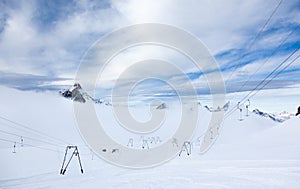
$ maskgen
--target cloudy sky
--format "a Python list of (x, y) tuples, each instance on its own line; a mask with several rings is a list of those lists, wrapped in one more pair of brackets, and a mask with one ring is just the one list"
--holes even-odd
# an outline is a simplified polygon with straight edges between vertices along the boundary
[[(276, 99), (284, 100), (287, 109), (293, 111), (300, 101), (300, 62), (298, 49), (300, 45), (300, 0), (230, 0), (226, 1), (218, 0), (190, 0), (186, 1), (168, 0), (155, 1), (151, 0), (119, 0), (104, 1), (80, 0), (76, 1), (66, 0), (38, 0), (34, 1), (0, 0), (0, 85), (23, 90), (33, 90), (37, 91), (52, 90), (57, 90), (73, 83), (77, 71), (81, 61), (87, 51), (96, 41), (121, 28), (135, 24), (150, 23), (157, 23), (166, 24), (177, 27), (190, 33), (199, 38), (208, 49), (218, 64), (224, 80), (229, 100), (239, 101), (251, 91), (268, 76), (266, 82), (273, 78), (267, 85), (252, 98), (256, 98), (257, 102), (274, 109)], [(178, 66), (186, 73), (200, 95), (206, 95), (210, 93), (205, 78), (204, 70), (196, 70), (191, 62), (174, 50), (163, 47), (145, 45), (128, 49), (117, 56), (108, 67), (102, 77), (104, 79), (99, 84), (101, 90), (100, 94), (108, 95), (116, 78), (135, 62), (147, 59), (161, 59), (169, 61)], [(143, 83), (145, 87), (136, 88), (138, 92), (143, 91), (144, 94), (170, 92), (170, 88), (166, 87), (164, 83), (159, 81), (148, 82)], [(178, 83), (184, 88), (185, 84), (175, 75), (169, 73), (167, 77), (178, 79)], [(282, 66), (275, 70), (282, 62)], [(286, 69), (282, 70), (286, 65)], [(166, 69), (164, 73), (168, 73)]]

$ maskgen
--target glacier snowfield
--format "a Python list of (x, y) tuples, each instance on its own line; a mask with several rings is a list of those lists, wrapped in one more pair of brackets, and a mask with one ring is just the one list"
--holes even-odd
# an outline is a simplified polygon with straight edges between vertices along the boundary
[[(237, 112), (225, 120), (216, 142), (206, 154), (200, 156), (196, 138), (205, 130), (205, 126), (209, 119), (210, 113), (205, 109), (199, 106), (199, 110), (203, 117), (199, 120), (204, 126), (198, 129), (193, 140), (192, 155), (188, 156), (184, 153), (180, 156), (160, 166), (146, 169), (128, 169), (115, 166), (97, 157), (84, 143), (77, 129), (73, 111), (72, 102), (52, 93), (39, 93), (19, 91), (1, 87), (0, 100), (0, 115), (28, 126), (31, 128), (78, 145), (85, 174), (81, 174), (77, 159), (72, 160), (64, 176), (59, 174), (64, 155), (65, 144), (54, 146), (23, 138), (26, 145), (22, 147), (18, 142), (15, 149), (17, 153), (13, 153), (13, 143), (0, 141), (0, 188), (27, 188), (31, 189), (52, 188), (94, 188), (117, 189), (137, 188), (158, 189), (185, 188), (189, 189), (210, 188), (221, 189), (225, 188), (274, 189), (298, 189), (300, 184), (300, 117), (295, 117), (282, 123), (278, 123), (252, 113), (242, 121), (237, 120), (239, 116)], [(47, 139), (29, 132), (13, 128), (13, 124), (0, 119), (0, 129), (20, 135), (47, 140)], [(0, 133), (0, 138), (20, 142), (20, 137)], [(99, 104), (99, 111), (107, 114), (105, 122), (109, 122), (109, 107)], [(176, 114), (176, 110), (171, 110), (171, 116)]]

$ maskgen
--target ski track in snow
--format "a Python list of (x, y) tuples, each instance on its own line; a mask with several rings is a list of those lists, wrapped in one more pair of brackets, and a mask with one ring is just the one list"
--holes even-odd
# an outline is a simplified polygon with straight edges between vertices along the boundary
[(6, 180), (0, 181), (1, 188), (13, 188), (17, 189), (26, 188), (104, 188), (112, 189), (135, 188), (165, 189), (178, 188), (221, 188), (256, 188), (260, 189), (277, 188), (297, 189), (300, 184), (300, 161), (296, 160), (284, 160), (260, 161), (252, 160), (248, 161), (244, 160), (216, 161), (211, 160), (201, 161), (193, 159), (186, 158), (175, 160), (162, 166), (154, 168), (139, 170), (123, 169), (108, 165), (103, 165), (103, 167), (90, 171), (86, 168), (87, 171), (82, 175), (74, 170), (63, 176), (58, 174), (58, 171), (25, 178)]

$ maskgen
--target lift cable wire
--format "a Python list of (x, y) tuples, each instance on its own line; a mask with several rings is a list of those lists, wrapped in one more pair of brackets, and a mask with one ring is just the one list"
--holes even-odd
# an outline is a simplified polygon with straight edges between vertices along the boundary
[[(296, 56), (291, 62), (284, 67), (269, 80), (266, 83), (265, 81), (273, 74), (270, 74), (261, 82), (252, 90), (240, 101), (238, 101), (242, 104), (244, 104), (246, 102), (245, 99), (253, 97), (255, 95), (271, 82), (274, 79), (290, 66), (300, 57), (300, 55)], [(281, 64), (272, 71), (272, 73), (273, 73), (278, 70), (279, 67), (283, 64), (293, 55), (298, 51), (300, 47), (299, 47), (289, 55)], [(236, 105), (226, 114), (224, 119), (228, 118), (231, 115), (237, 110), (237, 105)], [(259, 89), (257, 88), (261, 85), (262, 85)], [(259, 90), (256, 90), (257, 89)]]
[(25, 139), (29, 139), (30, 140), (39, 142), (43, 143), (57, 147), (60, 146), (64, 146), (62, 145), (57, 144), (50, 142), (49, 142), (39, 139), (26, 136), (22, 135), (16, 134), (2, 130), (0, 128), (0, 132), (3, 133), (14, 136), (21, 137)]
[(25, 146), (32, 147), (40, 149), (49, 151), (57, 153), (60, 152), (58, 153), (63, 153), (62, 151), (56, 150), (49, 148), (38, 146), (33, 145), (19, 142), (17, 141), (10, 140), (8, 139), (0, 138), (0, 140), (6, 142), (16, 144), (20, 144)]
[(254, 75), (260, 71), (260, 70), (270, 59), (285, 43), (292, 35), (299, 27), (299, 25), (297, 25), (297, 27), (290, 32), (281, 42), (277, 47), (271, 54), (258, 68), (255, 72), (248, 77), (248, 78), (238, 90), (237, 92), (240, 92), (253, 77)]
[[(280, 0), (280, 1), (272, 12), (271, 14), (266, 21), (263, 26), (256, 35), (253, 39), (249, 44), (246, 49), (251, 50), (253, 46), (258, 38), (265, 29), (267, 25), (268, 25), (270, 21), (273, 17), (279, 8), (283, 1), (284, 0)], [(226, 79), (226, 83), (231, 79), (233, 75), (236, 71), (238, 67), (239, 64), (236, 64), (234, 67), (233, 71), (231, 71), (231, 73), (228, 79)], [(245, 54), (239, 59), (241, 59), (240, 62), (242, 62), (246, 56)]]
[[(247, 99), (248, 96), (265, 82), (268, 78), (272, 76), (273, 73), (275, 72), (285, 63), (298, 51), (300, 47), (299, 47), (296, 49), (285, 59), (269, 74), (254, 88), (250, 91), (248, 95), (246, 95), (243, 99), (238, 102), (240, 102), (245, 101), (243, 100)], [(229, 114), (232, 112), (230, 111), (235, 111), (237, 107), (237, 106), (238, 105), (234, 106), (231, 110), (226, 113)]]
[[(285, 59), (270, 73), (253, 89), (240, 101), (243, 101), (249, 97), (247, 96), (249, 96), (258, 89), (259, 90), (263, 89), (262, 88), (262, 87), (259, 89), (258, 88), (269, 78), (278, 70), (297, 52), (300, 48), (300, 46), (296, 49)], [(291, 66), (291, 63), (295, 63), (293, 62), (300, 56), (298, 55), (295, 59), (288, 64), (288, 66), (288, 68), (290, 64)], [(284, 67), (282, 70), (286, 69), (287, 67)], [(274, 78), (275, 77), (271, 78), (274, 79)], [(281, 70), (280, 73), (282, 72)]]
[[(261, 89), (265, 87), (267, 85), (275, 78), (279, 75), (285, 70), (293, 64), (300, 56), (300, 54), (295, 58), (287, 65), (275, 75), (262, 86)], [(250, 98), (257, 94), (260, 90), (256, 90), (249, 98)]]
[(27, 130), (44, 137), (46, 137), (50, 139), (65, 145), (70, 143), (64, 140), (54, 137), (42, 132), (31, 128), (23, 124), (13, 121), (10, 119), (6, 118), (2, 116), (0, 116), (0, 119), (4, 120), (13, 124), (14, 124), (14, 126), (12, 125), (7, 125), (7, 126), (15, 128), (15, 129), (19, 129), (19, 127), (21, 127), (27, 129)]

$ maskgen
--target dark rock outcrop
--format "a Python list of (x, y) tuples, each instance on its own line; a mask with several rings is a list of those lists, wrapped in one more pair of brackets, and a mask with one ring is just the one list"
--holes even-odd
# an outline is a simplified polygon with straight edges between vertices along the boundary
[(300, 115), (300, 105), (298, 108), (298, 113), (297, 111), (296, 116)]

